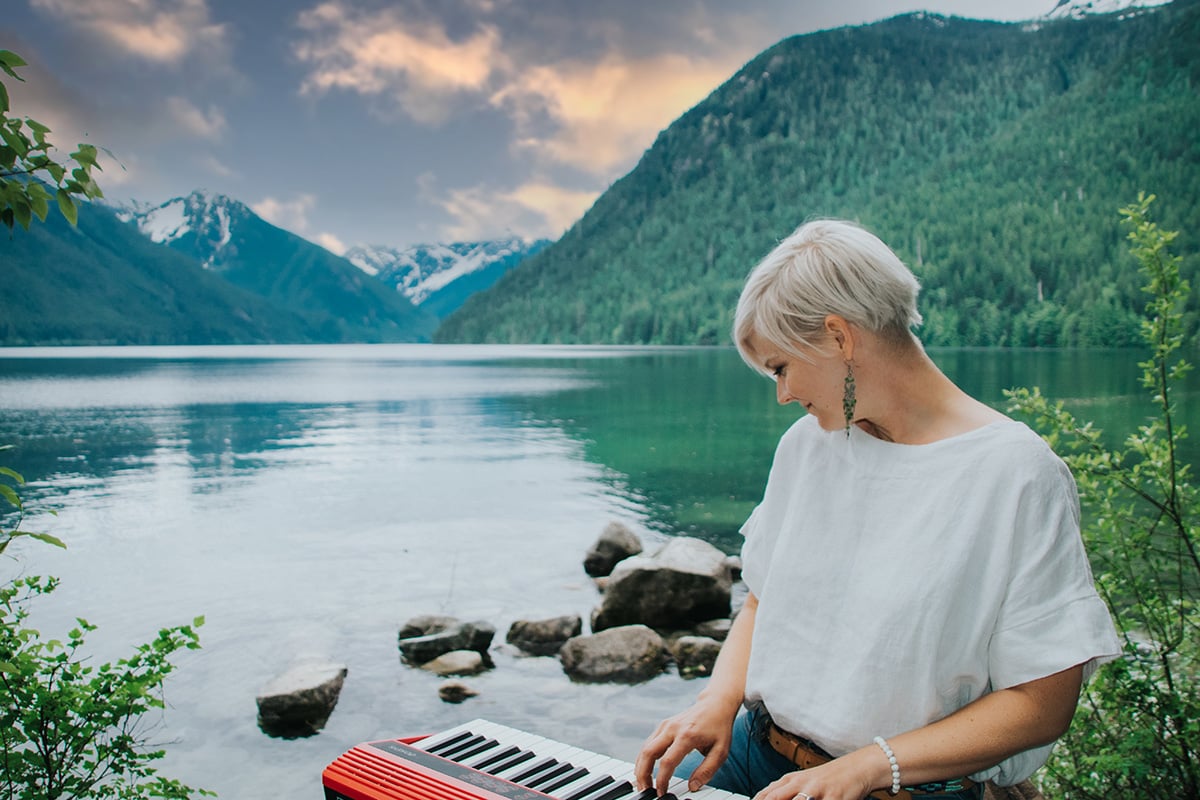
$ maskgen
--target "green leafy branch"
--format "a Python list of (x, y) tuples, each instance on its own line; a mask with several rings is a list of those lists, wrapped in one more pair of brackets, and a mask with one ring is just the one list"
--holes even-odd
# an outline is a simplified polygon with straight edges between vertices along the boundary
[[(76, 165), (58, 163), (51, 153), (55, 148), (47, 138), (50, 128), (30, 118), (9, 118), (9, 95), (4, 82), (0, 79), (0, 221), (11, 231), (16, 223), (28, 230), (34, 217), (45, 222), (52, 201), (72, 225), (76, 224), (78, 212), (76, 198), (99, 199), (103, 194), (92, 173), (103, 168), (97, 163), (98, 151), (95, 145), (80, 143), (68, 158)], [(28, 64), (19, 55), (7, 50), (0, 50), (0, 70), (12, 79), (24, 82), (16, 70)]]
[[(17, 538), (26, 537), (42, 541), (65, 549), (65, 544), (55, 536), (45, 533), (21, 530), (26, 508), (16, 488), (24, 485), (25, 481), (21, 474), (10, 468), (0, 466), (0, 499), (15, 509), (16, 520), (11, 529), (6, 526), (0, 528), (0, 554), (4, 553), (10, 543)], [(0, 451), (12, 450), (12, 445), (0, 445)]]
[(1179, 460), (1179, 444), (1188, 435), (1185, 426), (1176, 424), (1177, 411), (1171, 390), (1192, 368), (1182, 356), (1184, 304), (1191, 288), (1180, 274), (1181, 259), (1168, 250), (1178, 234), (1160, 229), (1148, 215), (1155, 196), (1142, 193), (1136, 203), (1119, 210), (1129, 230), (1130, 250), (1147, 281), (1143, 288), (1150, 296), (1140, 329), (1151, 356), (1140, 363), (1142, 384), (1150, 393), (1154, 414), (1117, 448), (1107, 447), (1102, 431), (1078, 419), (1059, 402), (1052, 403), (1035, 388), (1008, 391), (1011, 411), (1025, 415), (1074, 472), (1086, 520), (1082, 531), (1097, 571), (1096, 580), (1124, 639), (1124, 657), (1103, 667), (1085, 689), (1073, 726), (1047, 767), (1049, 794), (1089, 799), (1119, 797), (1192, 798), (1200, 794), (1200, 558), (1198, 552), (1200, 506), (1189, 465)]
[(81, 654), (86, 636), (97, 628), (81, 618), (63, 641), (43, 638), (39, 632), (26, 626), (30, 598), (51, 593), (57, 586), (57, 579), (22, 578), (0, 588), (0, 758), (0, 791), (13, 800), (108, 797), (135, 798), (188, 798), (196, 791), (182, 784), (156, 775), (153, 764), (166, 753), (146, 746), (144, 723), (147, 712), (164, 707), (161, 687), (174, 668), (169, 659), (178, 650), (200, 647), (196, 629), (205, 623), (201, 616), (188, 625), (162, 629), (154, 640), (136, 648), (132, 656), (93, 668)]

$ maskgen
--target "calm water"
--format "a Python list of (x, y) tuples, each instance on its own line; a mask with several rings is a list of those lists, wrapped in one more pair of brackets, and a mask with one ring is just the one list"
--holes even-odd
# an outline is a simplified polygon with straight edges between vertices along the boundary
[[(228, 798), (319, 798), (321, 768), (358, 741), (436, 731), (478, 715), (628, 760), (657, 720), (682, 708), (700, 687), (669, 673), (637, 687), (576, 685), (565, 678), (555, 659), (521, 657), (502, 643), (513, 619), (579, 613), (586, 619), (599, 597), (581, 567), (584, 552), (609, 520), (625, 521), (651, 545), (680, 532), (705, 538), (730, 553), (740, 545), (736, 530), (761, 493), (774, 443), (797, 413), (774, 405), (773, 385), (751, 373), (729, 349), (386, 346), (0, 350), (0, 441), (18, 446), (1, 457), (29, 479), (25, 501), (39, 510), (24, 527), (52, 532), (69, 543), (66, 551), (28, 543), (0, 569), (61, 576), (61, 589), (36, 605), (36, 623), (46, 635), (61, 636), (79, 615), (100, 626), (90, 639), (96, 657), (115, 660), (164, 627), (205, 615), (201, 650), (181, 657), (151, 739), (170, 744), (160, 772)], [(946, 373), (979, 398), (1001, 407), (1004, 388), (1035, 385), (1110, 431), (1130, 430), (1148, 414), (1134, 353), (945, 351), (932, 353)], [(404, 620), (425, 612), (488, 620), (496, 626), (495, 669), (469, 681), (481, 694), (457, 707), (437, 700), (438, 679), (400, 664), (394, 636)], [(255, 693), (293, 663), (310, 659), (342, 661), (350, 671), (337, 709), (321, 735), (292, 741), (267, 738), (256, 726)], [(1197, 431), (1196, 377), (1179, 401)]]

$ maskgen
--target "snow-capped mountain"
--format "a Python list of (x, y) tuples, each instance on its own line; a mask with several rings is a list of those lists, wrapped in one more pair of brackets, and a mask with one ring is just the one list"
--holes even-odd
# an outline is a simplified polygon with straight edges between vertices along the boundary
[(262, 219), (246, 205), (227, 196), (196, 191), (158, 205), (134, 204), (116, 208), (119, 218), (134, 224), (147, 238), (183, 254), (233, 284), (254, 293), (310, 321), (328, 341), (410, 341), (428, 339), (437, 321), (428, 310), (418, 309), (407, 298), (364, 273), (346, 259)]
[(252, 210), (242, 203), (220, 194), (210, 195), (200, 191), (194, 191), (186, 197), (175, 198), (158, 205), (136, 202), (116, 208), (118, 216), (122, 220), (136, 222), (138, 229), (154, 242), (171, 245), (178, 249), (183, 246), (207, 268), (211, 268), (222, 260), (222, 254), (232, 241), (232, 227), (253, 220), (262, 222)]
[(362, 270), (394, 288), (415, 304), (427, 308), (442, 318), (462, 304), (469, 295), (490, 287), (506, 272), (547, 244), (545, 240), (530, 242), (516, 236), (502, 240), (445, 244), (424, 244), (403, 248), (375, 245), (351, 247), (344, 256)]
[(1077, 18), (1095, 14), (1110, 14), (1160, 5), (1170, 2), (1170, 0), (1059, 0), (1058, 4), (1045, 16), (1050, 19)]

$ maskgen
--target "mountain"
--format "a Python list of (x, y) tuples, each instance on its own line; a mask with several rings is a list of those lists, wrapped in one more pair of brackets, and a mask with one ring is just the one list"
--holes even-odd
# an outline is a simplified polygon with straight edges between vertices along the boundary
[(547, 240), (528, 241), (517, 237), (493, 241), (445, 244), (426, 244), (403, 248), (376, 245), (354, 246), (344, 254), (347, 259), (365, 272), (397, 290), (414, 304), (430, 311), (440, 319), (457, 309), (470, 295), (491, 287), (506, 273), (527, 257), (539, 251), (548, 244)]
[(147, 238), (184, 255), (235, 286), (245, 289), (310, 322), (324, 342), (394, 342), (427, 340), (437, 323), (431, 312), (416, 308), (408, 299), (369, 276), (342, 257), (263, 220), (244, 204), (223, 195), (209, 195), (200, 191), (153, 206), (132, 206), (121, 210), (121, 217), (134, 223)]
[(232, 343), (319, 342), (321, 333), (309, 320), (200, 268), (192, 259), (149, 241), (132, 226), (118, 219), (113, 210), (95, 202), (81, 206), (76, 227), (71, 226), (58, 214), (48, 215), (45, 222), (0, 238), (0, 275), (4, 275), (4, 290), (0, 294), (0, 345), (197, 344)]
[[(1200, 181), (1200, 1), (1180, 0), (1150, 9), (1064, 16), (1021, 25), (919, 14), (788, 38), (765, 51), (663, 131), (631, 172), (613, 184), (562, 238), (528, 259), (444, 320), (434, 341), (707, 344), (728, 342), (732, 312), (744, 278), (754, 264), (803, 220), (821, 216), (857, 219), (893, 246), (923, 282), (921, 338), (929, 345), (1125, 345), (1139, 342), (1138, 315), (1145, 302), (1117, 211), (1144, 190), (1160, 197), (1153, 214), (1165, 228), (1184, 231), (1176, 243), (1193, 286), (1197, 286)], [(1188, 334), (1200, 326), (1200, 304), (1193, 293)]]
[(1079, 18), (1089, 15), (1123, 13), (1121, 12), (1137, 13), (1147, 6), (1160, 4), (1163, 0), (1156, 0), (1152, 3), (1147, 3), (1140, 0), (1059, 0), (1058, 4), (1044, 17), (1048, 19)]

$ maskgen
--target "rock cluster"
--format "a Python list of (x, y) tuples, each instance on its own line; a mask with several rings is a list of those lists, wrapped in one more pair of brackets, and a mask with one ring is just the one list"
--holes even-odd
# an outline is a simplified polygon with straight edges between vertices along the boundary
[[(589, 621), (591, 633), (583, 633), (583, 619), (577, 614), (513, 621), (504, 640), (524, 655), (558, 658), (567, 677), (580, 682), (640, 682), (652, 679), (675, 662), (682, 677), (708, 676), (730, 625), (732, 585), (739, 579), (738, 562), (702, 540), (686, 537), (674, 538), (648, 556), (637, 536), (624, 525), (611, 522), (584, 556), (583, 571), (593, 578), (602, 596)], [(447, 678), (472, 676), (495, 667), (489, 653), (497, 630), (491, 623), (430, 614), (412, 618), (402, 625), (396, 639), (402, 662)], [(322, 728), (335, 707), (347, 670), (344, 665), (324, 664), (296, 667), (268, 684), (258, 695), (259, 725), (269, 735), (291, 737), (312, 735)], [(444, 702), (461, 703), (479, 693), (460, 680), (442, 682), (438, 692)]]
[[(655, 677), (675, 662), (682, 677), (708, 676), (730, 626), (732, 585), (738, 577), (738, 563), (699, 538), (673, 538), (652, 554), (646, 554), (638, 537), (624, 525), (611, 522), (584, 556), (583, 568), (603, 594), (589, 621), (591, 633), (583, 633), (583, 619), (577, 614), (513, 621), (504, 641), (530, 656), (557, 656), (567, 677), (580, 682), (642, 682)], [(445, 675), (464, 676), (493, 666), (486, 654), (494, 629), (485, 623), (466, 623), (451, 617), (423, 616), (409, 621), (400, 632), (400, 648), (406, 662)], [(461, 702), (475, 692), (458, 682), (444, 685), (439, 693), (446, 702)]]

